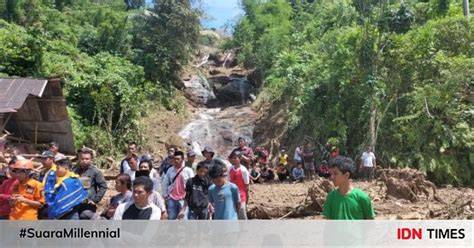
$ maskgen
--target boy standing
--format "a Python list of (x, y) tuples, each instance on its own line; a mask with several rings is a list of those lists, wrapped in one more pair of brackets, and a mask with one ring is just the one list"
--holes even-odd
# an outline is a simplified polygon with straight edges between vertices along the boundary
[(186, 182), (186, 193), (184, 205), (178, 216), (178, 219), (182, 219), (184, 216), (187, 208), (189, 208), (188, 215), (188, 219), (193, 220), (203, 220), (208, 219), (208, 209), (209, 205), (208, 196), (208, 190), (211, 184), (208, 174), (208, 166), (205, 164), (199, 164), (197, 167), (197, 175), (192, 178)]
[(229, 159), (232, 164), (229, 173), (229, 178), (230, 182), (235, 184), (238, 188), (240, 196), (240, 207), (238, 210), (238, 215), (239, 219), (243, 220), (247, 219), (246, 209), (246, 205), (248, 197), (250, 179), (248, 170), (243, 166), (241, 164), (241, 153), (235, 150), (229, 155)]
[(331, 179), (337, 188), (329, 193), (324, 204), (323, 213), (326, 219), (337, 220), (351, 220), (374, 219), (374, 211), (372, 205), (371, 200), (367, 194), (358, 188), (353, 188), (350, 184), (350, 179), (354, 172), (354, 163), (350, 158), (342, 157), (338, 157), (332, 161), (333, 162), (330, 169)]
[(240, 196), (238, 188), (236, 185), (227, 181), (227, 169), (225, 164), (221, 160), (216, 160), (215, 164), (210, 169), (209, 174), (212, 179), (214, 183), (209, 189), (209, 199), (210, 203), (214, 206), (215, 212), (214, 219), (227, 220), (237, 220), (238, 218), (237, 210), (241, 209), (240, 208)]

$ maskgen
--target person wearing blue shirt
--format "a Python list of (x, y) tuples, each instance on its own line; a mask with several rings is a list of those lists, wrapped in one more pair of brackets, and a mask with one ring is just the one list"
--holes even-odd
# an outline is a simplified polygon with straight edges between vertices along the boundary
[(305, 176), (303, 168), (301, 163), (299, 163), (292, 171), (292, 180), (295, 181), (303, 182)]
[(225, 164), (220, 160), (216, 160), (214, 166), (211, 167), (209, 171), (209, 176), (212, 178), (214, 185), (210, 186), (209, 191), (209, 200), (214, 208), (214, 219), (223, 220), (238, 220), (237, 210), (240, 209), (240, 196), (238, 188), (236, 185), (227, 181), (227, 168)]

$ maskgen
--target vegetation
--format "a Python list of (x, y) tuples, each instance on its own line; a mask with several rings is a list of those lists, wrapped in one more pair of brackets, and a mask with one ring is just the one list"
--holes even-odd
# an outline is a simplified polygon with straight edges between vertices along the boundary
[(64, 79), (64, 88), (75, 136), (76, 146), (88, 145), (97, 150), (101, 155), (114, 155), (127, 140), (145, 141), (140, 119), (144, 113), (146, 100), (157, 100), (170, 110), (182, 111), (182, 107), (176, 105), (174, 89), (170, 86), (189, 59), (199, 37), (199, 11), (192, 9), (190, 0), (161, 0), (146, 8), (144, 0), (132, 1), (112, 0), (97, 1), (89, 0), (12, 0), (0, 1), (0, 75), (43, 78), (60, 77)]
[(369, 0), (241, 0), (245, 14), (236, 25), (233, 38), (226, 46), (239, 48), (239, 61), (246, 66), (257, 70), (265, 79), (263, 92), (287, 109), (288, 117), (288, 137), (294, 137), (293, 143), (299, 141), (304, 133), (313, 136), (323, 145), (331, 136), (339, 140), (342, 152), (357, 158), (367, 144), (375, 147), (376, 153), (385, 166), (407, 166), (423, 170), (437, 183), (474, 185), (474, 145), (472, 84), (474, 69), (472, 28), (474, 21), (463, 18), (461, 1), (429, 0), (392, 1)]

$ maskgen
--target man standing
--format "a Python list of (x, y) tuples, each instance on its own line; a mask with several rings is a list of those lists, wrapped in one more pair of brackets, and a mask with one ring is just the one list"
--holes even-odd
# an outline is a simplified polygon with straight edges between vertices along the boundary
[(137, 154), (134, 153), (130, 155), (127, 160), (127, 167), (124, 173), (122, 174), (126, 174), (130, 176), (132, 181), (135, 180), (136, 176), (136, 173), (139, 169), (139, 162), (140, 164), (139, 158)]
[(213, 157), (214, 159), (214, 154), (215, 154), (212, 147), (208, 146), (205, 146), (202, 152), (202, 153), (205, 158), (206, 159), (202, 161), (197, 164), (202, 166), (206, 165), (210, 170), (210, 167), (212, 167), (214, 162)]
[(10, 220), (38, 220), (38, 210), (44, 205), (43, 185), (38, 181), (30, 177), (31, 172), (33, 169), (32, 161), (28, 160), (17, 160), (13, 166), (12, 171), (13, 178), (14, 176), (19, 182), (14, 184), (12, 194), (9, 200), (11, 211), (9, 217)]
[(294, 159), (294, 166), (299, 165), (297, 164), (302, 163), (302, 150), (301, 145), (298, 145), (295, 150), (294, 156), (293, 161)]
[(88, 198), (87, 203), (81, 205), (79, 209), (79, 214), (81, 219), (88, 219), (92, 218), (97, 208), (97, 204), (101, 201), (107, 190), (107, 185), (103, 175), (101, 171), (96, 167), (92, 164), (93, 160), (93, 151), (88, 148), (84, 148), (79, 151), (79, 166), (76, 166), (73, 171), (78, 175), (83, 183), (84, 187), (88, 190)]
[(361, 157), (361, 162), (360, 167), (362, 168), (363, 178), (365, 181), (369, 180), (369, 182), (373, 180), (374, 174), (374, 170), (376, 166), (376, 159), (371, 147), (369, 145), (364, 153), (363, 151), (363, 153)]
[(186, 155), (186, 159), (185, 166), (190, 168), (194, 170), (194, 164), (196, 157), (196, 156), (195, 152), (191, 149), (189, 150), (188, 151)]
[(241, 153), (237, 151), (233, 151), (229, 156), (229, 160), (232, 165), (229, 172), (229, 176), (230, 182), (235, 184), (238, 188), (240, 197), (240, 207), (238, 210), (238, 219), (245, 220), (247, 219), (246, 208), (246, 203), (248, 196), (249, 187), (250, 179), (248, 170), (243, 166), (241, 166)]
[(162, 186), (163, 196), (166, 201), (168, 213), (168, 220), (175, 220), (180, 212), (184, 205), (184, 199), (186, 195), (186, 184), (187, 180), (194, 177), (194, 174), (192, 169), (184, 165), (184, 153), (181, 151), (176, 151), (174, 154), (174, 166), (168, 169), (166, 174), (163, 180)]
[(79, 215), (77, 209), (83, 201), (87, 199), (88, 192), (83, 186), (77, 175), (71, 172), (72, 164), (68, 158), (57, 161), (57, 169), (56, 173), (57, 177), (56, 181), (57, 181), (52, 197), (53, 201), (48, 202), (48, 219), (66, 219), (75, 220), (79, 219)]
[(49, 149), (52, 153), (53, 151), (54, 157), (55, 155), (55, 160), (59, 160), (65, 158), (65, 155), (59, 152), (59, 144), (56, 142), (54, 141), (49, 144)]
[[(44, 187), (44, 193), (46, 205), (45, 203), (44, 207), (40, 210), (40, 219), (47, 219), (47, 211), (48, 205), (52, 204), (54, 200), (54, 196), (56, 181), (56, 173), (57, 167), (55, 163), (54, 164), (55, 159), (55, 155), (52, 151), (48, 150), (43, 152), (41, 156), (42, 166), (43, 164), (43, 170), (40, 174), (39, 181), (41, 181)], [(62, 156), (59, 154), (58, 158)]]
[(175, 146), (171, 146), (168, 150), (167, 152), (168, 152), (167, 156), (162, 162), (159, 169), (160, 175), (160, 177), (166, 175), (167, 172), (169, 168), (173, 167), (174, 163), (174, 154), (176, 150)]
[[(121, 161), (120, 166), (120, 174), (131, 174), (131, 168), (129, 162), (128, 162), (132, 155), (134, 154), (136, 155), (138, 151), (137, 144), (134, 142), (133, 142), (128, 143), (128, 144), (126, 157)], [(140, 163), (139, 158), (137, 161), (137, 165)], [(134, 180), (133, 176), (132, 178), (132, 182)]]
[(315, 175), (315, 171), (314, 156), (314, 151), (310, 142), (307, 142), (304, 146), (302, 155), (304, 164), (304, 168), (307, 179), (312, 180)]
[(239, 151), (241, 154), (241, 162), (248, 170), (254, 159), (254, 154), (252, 148), (248, 147), (247, 144), (247, 143), (243, 137), (239, 137), (238, 139), (238, 143), (239, 147), (233, 150), (235, 151)]

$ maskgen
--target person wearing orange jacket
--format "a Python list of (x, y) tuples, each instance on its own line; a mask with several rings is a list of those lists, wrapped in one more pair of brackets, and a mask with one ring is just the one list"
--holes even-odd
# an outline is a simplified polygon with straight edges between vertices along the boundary
[(9, 217), (10, 220), (38, 220), (38, 211), (43, 205), (45, 201), (43, 193), (43, 185), (38, 181), (30, 177), (32, 175), (33, 165), (31, 160), (17, 160), (13, 166), (11, 175), (19, 181), (13, 187), (13, 191), (10, 200), (11, 211)]

